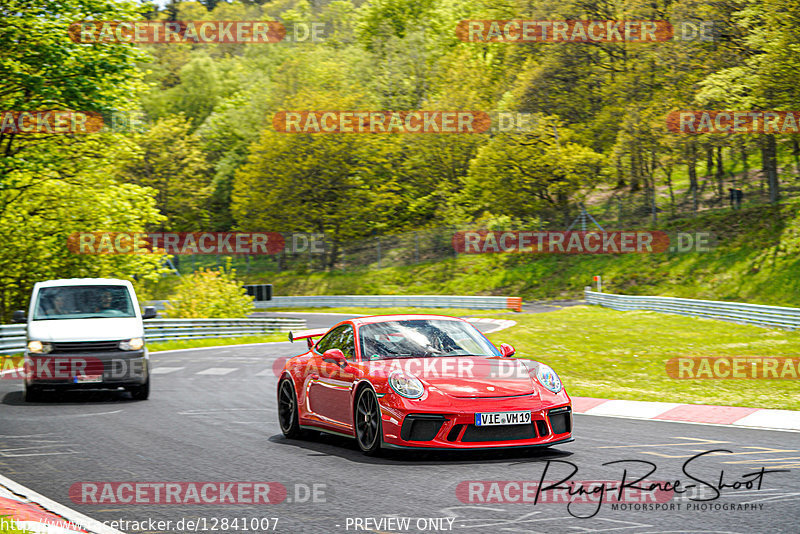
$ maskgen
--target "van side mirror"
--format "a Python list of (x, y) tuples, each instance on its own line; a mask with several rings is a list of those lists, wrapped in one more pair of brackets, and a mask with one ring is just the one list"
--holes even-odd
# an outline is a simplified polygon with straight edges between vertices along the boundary
[(155, 307), (151, 306), (146, 306), (143, 311), (142, 318), (145, 319), (152, 319), (157, 317), (157, 311)]
[(27, 321), (26, 315), (25, 311), (21, 310), (17, 310), (13, 312), (12, 317), (12, 322), (15, 323), (26, 323)]

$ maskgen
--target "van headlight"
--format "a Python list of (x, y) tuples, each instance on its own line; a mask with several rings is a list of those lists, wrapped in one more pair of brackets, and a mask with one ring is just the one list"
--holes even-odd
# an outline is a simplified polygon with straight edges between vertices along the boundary
[(388, 381), (391, 388), (400, 396), (411, 399), (421, 398), (424, 393), (424, 389), (423, 385), (419, 379), (412, 375), (401, 371), (395, 371), (389, 376)]
[(556, 372), (551, 368), (545, 364), (539, 363), (536, 373), (537, 380), (539, 381), (542, 386), (554, 393), (560, 392), (562, 388), (562, 384)]
[(27, 347), (29, 352), (33, 353), (37, 353), (46, 354), (52, 351), (52, 345), (49, 343), (33, 340), (29, 341)]
[(126, 351), (133, 351), (140, 350), (144, 347), (144, 342), (143, 338), (138, 337), (128, 340), (124, 340), (119, 343), (119, 349)]

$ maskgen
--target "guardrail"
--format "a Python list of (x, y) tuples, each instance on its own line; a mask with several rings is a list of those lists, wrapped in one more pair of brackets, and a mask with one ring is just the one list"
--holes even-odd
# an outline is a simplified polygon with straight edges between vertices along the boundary
[(12, 354), (24, 351), (26, 340), (26, 325), (20, 324), (16, 325), (0, 325), (0, 355), (7, 354)]
[[(145, 335), (146, 340), (151, 342), (221, 337), (234, 337), (306, 329), (306, 323), (305, 319), (271, 318), (259, 318), (255, 319), (151, 319), (144, 321)], [(26, 334), (26, 325), (0, 325), (0, 355), (20, 353), (25, 350)]]
[(278, 308), (335, 307), (363, 307), (372, 308), (395, 307), (446, 308), (489, 309), (510, 309), (521, 311), (522, 299), (518, 297), (490, 296), (458, 296), (436, 295), (320, 295), (316, 296), (277, 296), (268, 301), (255, 302), (255, 307), (259, 309)]
[(711, 318), (741, 323), (790, 329), (800, 328), (800, 308), (796, 308), (764, 305), (667, 297), (622, 295), (594, 292), (588, 286), (585, 290), (585, 299), (587, 303), (600, 305), (621, 311), (640, 310), (648, 310), (688, 316)]
[(291, 330), (306, 329), (306, 319), (270, 318), (258, 319), (153, 319), (144, 321), (145, 329), (145, 338), (149, 341), (160, 341), (222, 337), (233, 337), (276, 332), (287, 332)]

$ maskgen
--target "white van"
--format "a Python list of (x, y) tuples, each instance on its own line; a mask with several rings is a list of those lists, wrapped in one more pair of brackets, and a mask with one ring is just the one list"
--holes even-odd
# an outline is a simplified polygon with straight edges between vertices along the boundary
[(25, 401), (41, 400), (47, 390), (82, 389), (126, 389), (134, 399), (145, 400), (149, 395), (149, 357), (144, 338), (143, 319), (156, 317), (156, 309), (148, 306), (142, 314), (131, 282), (125, 280), (88, 278), (53, 280), (35, 283), (27, 316), (23, 310), (14, 313), (14, 322), (27, 322), (27, 345), (25, 353)]

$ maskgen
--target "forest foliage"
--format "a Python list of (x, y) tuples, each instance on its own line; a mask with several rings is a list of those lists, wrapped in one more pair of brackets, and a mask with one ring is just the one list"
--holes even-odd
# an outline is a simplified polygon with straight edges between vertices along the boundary
[[(628, 0), (620, 2), (605, 0), (376, 0), (372, 1), (240, 0), (170, 1), (166, 6), (111, 0), (8, 0), (0, 5), (0, 110), (67, 109), (143, 117), (140, 128), (110, 129), (87, 135), (28, 135), (0, 132), (0, 230), (5, 246), (0, 249), (0, 323), (23, 302), (34, 281), (63, 276), (116, 276), (145, 280), (158, 276), (163, 260), (156, 256), (80, 256), (66, 250), (67, 236), (76, 231), (255, 231), (323, 233), (336, 242), (492, 218), (566, 225), (579, 205), (600, 188), (626, 192), (627, 200), (646, 211), (655, 201), (655, 189), (668, 185), (679, 168), (689, 176), (688, 196), (697, 195), (703, 172), (721, 199), (731, 178), (720, 160), (760, 153), (772, 202), (780, 200), (780, 182), (797, 178), (779, 174), (778, 155), (793, 154), (800, 175), (800, 149), (796, 135), (680, 135), (667, 130), (664, 118), (670, 111), (692, 109), (797, 110), (800, 99), (800, 0)], [(473, 110), (532, 114), (534, 127), (524, 132), (472, 134), (287, 134), (275, 130), (272, 116), (284, 110)], [(322, 39), (273, 43), (79, 44), (68, 39), (69, 22), (91, 20), (278, 20), (296, 28), (315, 21), (326, 24)], [(664, 20), (694, 24), (714, 22), (710, 38), (647, 43), (623, 42), (511, 44), (461, 41), (455, 30), (460, 21), (485, 19), (582, 20)]]

